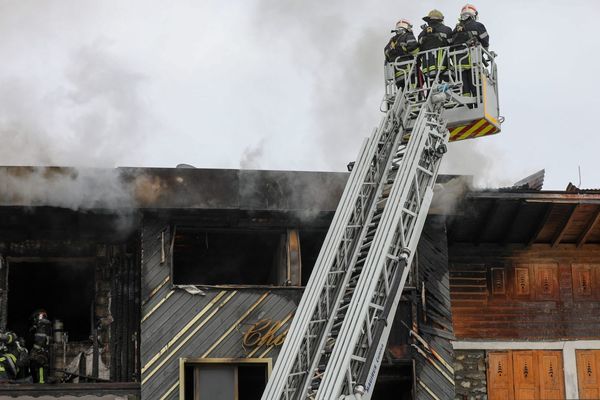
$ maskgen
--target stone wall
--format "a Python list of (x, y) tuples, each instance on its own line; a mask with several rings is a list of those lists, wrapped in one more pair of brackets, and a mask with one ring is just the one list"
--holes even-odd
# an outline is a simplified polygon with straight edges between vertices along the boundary
[(456, 395), (456, 400), (487, 400), (486, 373), (485, 351), (481, 350), (455, 350), (455, 356), (454, 369), (455, 373)]

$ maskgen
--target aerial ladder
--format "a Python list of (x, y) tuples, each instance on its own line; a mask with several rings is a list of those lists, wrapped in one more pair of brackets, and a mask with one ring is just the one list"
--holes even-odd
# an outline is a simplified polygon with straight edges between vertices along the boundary
[[(449, 142), (499, 133), (502, 120), (499, 116), (495, 54), (479, 46), (433, 49), (438, 59), (439, 69), (432, 75), (422, 75), (419, 70), (420, 53), (414, 60), (387, 64), (385, 76), (384, 117), (371, 136), (365, 140), (355, 163), (289, 331), (261, 400), (367, 400), (371, 398), (398, 304), (404, 288), (432, 199), (438, 171)], [(394, 69), (404, 68), (410, 78), (404, 88), (397, 89), (394, 83)], [(470, 78), (475, 91), (468, 97), (463, 94), (464, 79)]]

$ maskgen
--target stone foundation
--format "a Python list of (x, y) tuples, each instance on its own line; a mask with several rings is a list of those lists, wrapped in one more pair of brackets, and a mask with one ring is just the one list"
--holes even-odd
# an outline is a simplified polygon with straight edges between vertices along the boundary
[(479, 350), (455, 350), (455, 356), (454, 369), (455, 373), (456, 393), (456, 400), (487, 400), (486, 373), (485, 351)]

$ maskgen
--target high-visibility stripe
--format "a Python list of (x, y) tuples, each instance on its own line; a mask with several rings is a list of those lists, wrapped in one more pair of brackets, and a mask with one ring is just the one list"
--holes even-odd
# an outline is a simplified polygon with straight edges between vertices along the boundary
[(142, 323), (148, 318), (169, 298), (174, 294), (174, 290), (171, 290), (168, 294), (155, 305), (142, 319), (141, 321)]
[(173, 357), (175, 353), (179, 350), (219, 311), (238, 291), (233, 291), (228, 297), (224, 299), (222, 303), (214, 310), (199, 324), (195, 327), (193, 331), (188, 334), (180, 343), (175, 346), (171, 352), (164, 357), (158, 365), (143, 378), (142, 384), (144, 384), (169, 360)]
[(233, 330), (237, 328), (240, 323), (257, 307), (261, 304), (264, 299), (270, 294), (270, 292), (266, 292), (234, 323), (207, 351), (200, 358), (205, 358), (225, 339)]
[(474, 125), (468, 129), (463, 133), (459, 136), (457, 140), (461, 140), (464, 139), (469, 136), (478, 128), (482, 125), (486, 123), (485, 119), (481, 119)]
[(499, 129), (487, 119), (484, 118), (467, 125), (460, 126), (453, 128), (450, 132), (450, 141), (454, 141), (463, 140), (471, 138), (476, 138), (497, 133)]
[(470, 138), (475, 137), (483, 130), (486, 129), (489, 124), (489, 123), (487, 120), (483, 119), (484, 123), (479, 127), (471, 132), (469, 136)]
[(154, 356), (149, 360), (147, 364), (143, 367), (141, 372), (144, 373), (158, 358), (172, 347), (178, 339), (188, 331), (204, 314), (226, 294), (226, 291), (221, 291), (193, 318), (188, 323), (180, 332), (176, 335)]
[(471, 125), (464, 125), (454, 128), (450, 133), (450, 139), (452, 140), (456, 136), (469, 127)]
[[(487, 124), (489, 125), (474, 136), (476, 137), (480, 137), (490, 133), (495, 133), (496, 129), (497, 128), (493, 125), (491, 124)], [(489, 132), (493, 130), (495, 131), (493, 132)]]

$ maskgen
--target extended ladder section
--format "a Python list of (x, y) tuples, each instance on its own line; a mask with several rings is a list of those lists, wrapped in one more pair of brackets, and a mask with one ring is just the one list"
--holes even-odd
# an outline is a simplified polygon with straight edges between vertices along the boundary
[[(385, 98), (387, 110), (379, 126), (364, 143), (354, 166), (310, 278), (263, 396), (262, 400), (339, 399), (370, 399), (396, 311), (433, 195), (433, 189), (450, 134), (443, 114), (449, 110), (477, 106), (477, 99), (468, 99), (462, 96), (461, 83), (442, 77), (443, 70), (417, 84), (418, 57), (416, 61), (393, 64), (407, 69), (416, 82), (397, 92), (388, 85)], [(485, 68), (484, 64), (473, 66), (478, 70)]]

